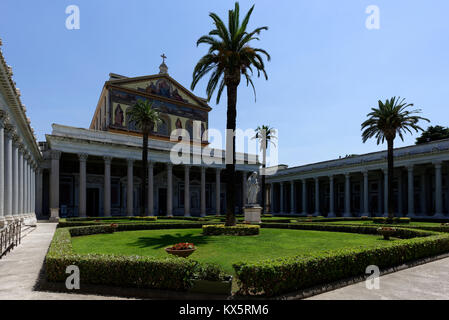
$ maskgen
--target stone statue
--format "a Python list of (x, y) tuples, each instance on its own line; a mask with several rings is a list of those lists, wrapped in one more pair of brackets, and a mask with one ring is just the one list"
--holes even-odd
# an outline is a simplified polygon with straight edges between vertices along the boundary
[(260, 190), (258, 178), (258, 174), (255, 172), (250, 175), (250, 176), (247, 181), (247, 204), (250, 205), (256, 205), (258, 201), (258, 195)]

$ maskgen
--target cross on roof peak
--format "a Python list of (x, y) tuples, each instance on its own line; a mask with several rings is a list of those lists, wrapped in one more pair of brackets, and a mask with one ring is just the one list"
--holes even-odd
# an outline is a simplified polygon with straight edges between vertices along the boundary
[(168, 74), (168, 68), (165, 63), (165, 59), (167, 59), (166, 55), (163, 53), (161, 56), (163, 60), (162, 64), (159, 66), (160, 72), (158, 73), (163, 74)]

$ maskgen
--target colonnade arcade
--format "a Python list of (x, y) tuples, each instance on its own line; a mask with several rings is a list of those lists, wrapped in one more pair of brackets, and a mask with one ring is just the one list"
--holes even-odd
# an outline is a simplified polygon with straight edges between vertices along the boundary
[[(388, 190), (388, 174), (386, 168), (368, 170), (361, 167), (361, 171), (354, 171), (323, 175), (309, 173), (302, 178), (291, 178), (283, 177), (281, 181), (273, 181), (268, 184), (268, 200), (269, 210), (274, 213), (283, 213), (332, 216), (384, 216), (387, 212)], [(395, 168), (394, 175), (394, 210), (397, 216), (422, 217), (431, 216), (441, 218), (449, 216), (449, 163), (441, 160), (437, 160), (427, 163), (409, 164), (405, 166)]]
[[(140, 203), (142, 179), (142, 165), (140, 160), (106, 156), (90, 155), (86, 153), (79, 153), (75, 154), (51, 150), (50, 155), (49, 182), (50, 188), (49, 195), (49, 210), (59, 209), (60, 216), (112, 216), (125, 215), (129, 216), (140, 215)], [(148, 161), (148, 177), (146, 189), (148, 193), (147, 215), (168, 215), (200, 216), (225, 212), (225, 168), (196, 165), (174, 165), (169, 162), (153, 161)], [(244, 205), (246, 190), (246, 180), (250, 171), (239, 171), (239, 184), (235, 187), (236, 193), (237, 213), (241, 210)]]
[(40, 211), (35, 209), (36, 177), (40, 178), (40, 172), (38, 168), (38, 161), (28, 147), (16, 126), (11, 123), (6, 112), (0, 110), (0, 227), (17, 220), (23, 220), (29, 218), (35, 220), (35, 211)]

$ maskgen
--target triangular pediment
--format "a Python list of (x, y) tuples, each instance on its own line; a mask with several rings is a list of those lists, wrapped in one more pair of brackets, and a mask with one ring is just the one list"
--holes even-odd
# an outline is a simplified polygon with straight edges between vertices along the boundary
[(108, 81), (109, 84), (141, 93), (157, 96), (179, 102), (181, 103), (193, 105), (205, 108), (209, 108), (205, 100), (196, 96), (169, 76), (165, 74), (157, 75), (122, 79), (118, 80)]

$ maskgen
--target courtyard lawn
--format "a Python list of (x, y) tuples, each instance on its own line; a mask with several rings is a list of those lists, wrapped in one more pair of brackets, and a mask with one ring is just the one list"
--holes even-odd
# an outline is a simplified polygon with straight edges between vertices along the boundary
[(219, 264), (229, 274), (234, 274), (232, 264), (241, 261), (257, 261), (265, 259), (285, 257), (350, 247), (368, 247), (381, 246), (386, 243), (381, 236), (349, 233), (300, 230), (276, 229), (261, 229), (258, 236), (202, 236), (202, 229), (174, 229), (172, 230), (147, 230), (120, 232), (109, 234), (99, 234), (72, 238), (73, 249), (76, 253), (85, 254), (91, 253), (106, 254), (135, 255), (161, 257), (168, 257), (164, 248), (173, 244), (183, 242), (192, 242), (198, 247), (197, 251), (192, 254), (191, 259), (203, 262), (210, 262)]

